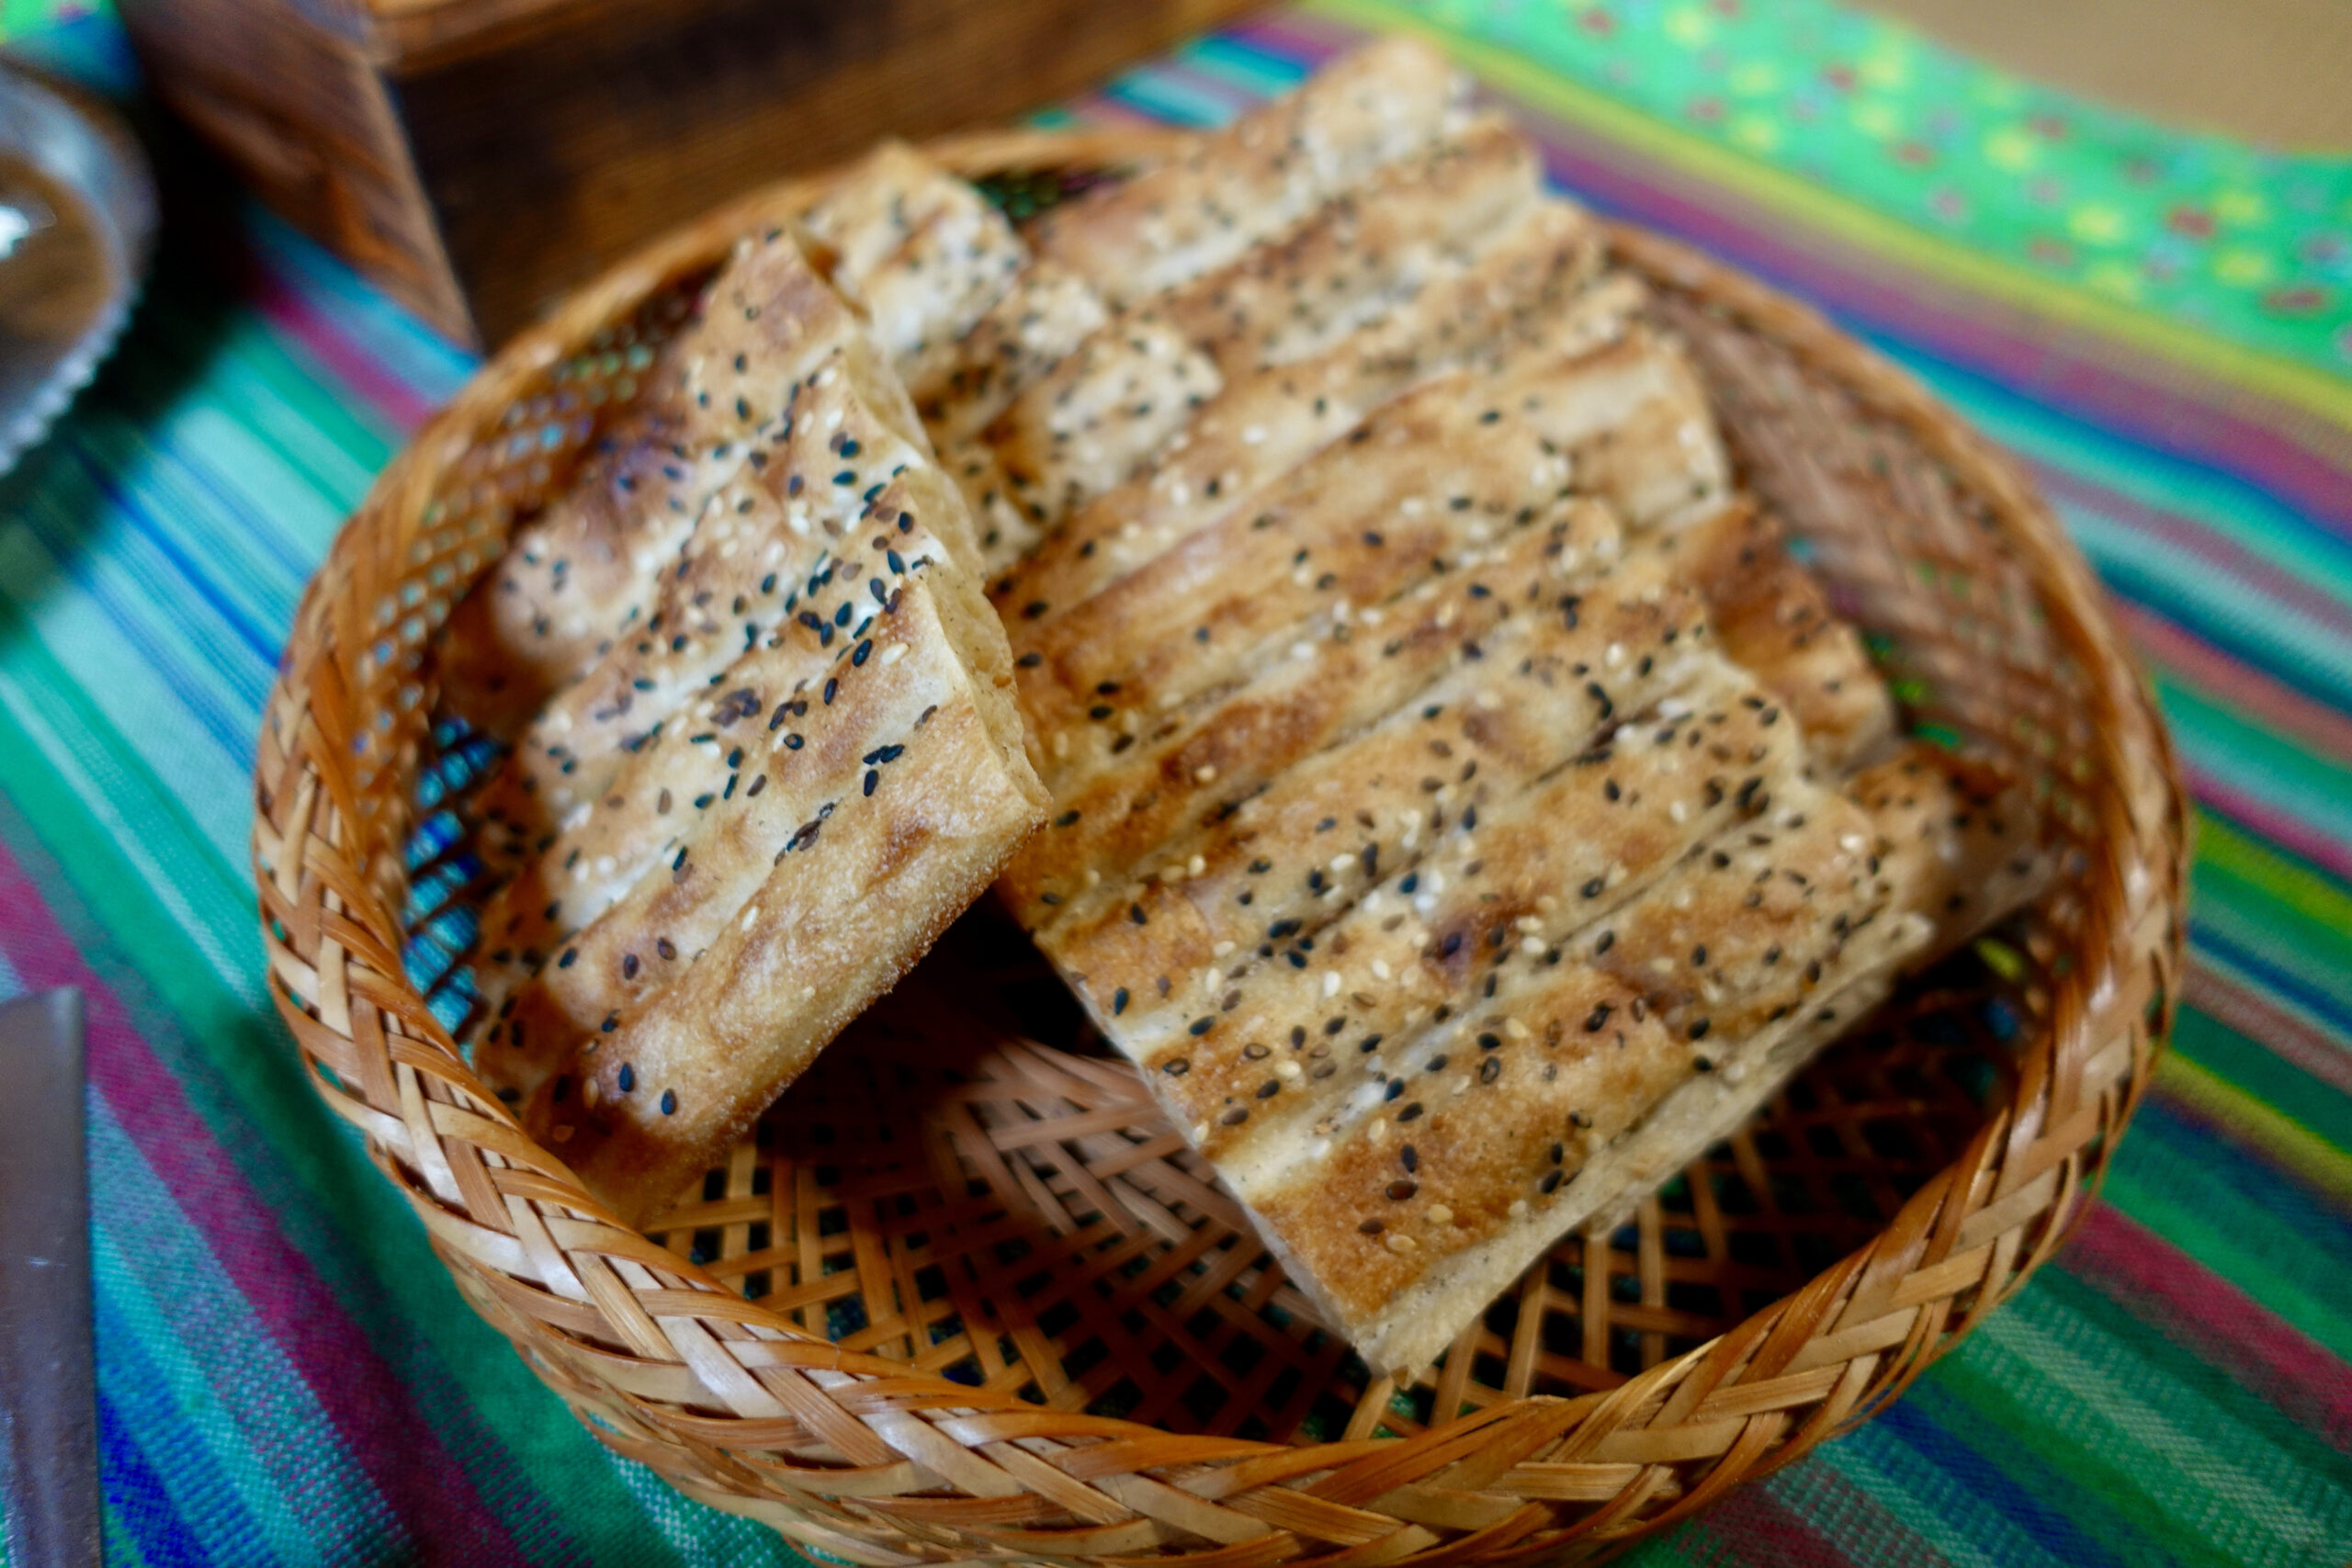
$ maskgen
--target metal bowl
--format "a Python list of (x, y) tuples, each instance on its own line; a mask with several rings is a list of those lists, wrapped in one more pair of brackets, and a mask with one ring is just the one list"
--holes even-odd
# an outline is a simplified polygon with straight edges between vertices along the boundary
[(6, 473), (87, 383), (123, 328), (151, 254), (155, 227), (156, 196), (145, 159), (127, 127), (100, 103), (80, 93), (52, 85), (17, 68), (0, 65), (0, 169), (28, 169), (34, 182), (0, 178), (0, 307), (25, 281), (9, 274), (53, 226), (78, 222), (103, 272), (96, 284), (61, 307), (18, 314), (0, 310), (0, 473)]

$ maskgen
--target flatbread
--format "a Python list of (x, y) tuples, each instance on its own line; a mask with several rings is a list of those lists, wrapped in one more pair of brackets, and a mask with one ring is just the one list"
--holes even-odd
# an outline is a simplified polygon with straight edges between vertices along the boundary
[[(435, 654), (447, 705), (479, 728), (504, 739), (610, 649), (634, 616), (646, 616), (659, 570), (680, 549), (714, 492), (741, 471), (760, 429), (775, 422), (790, 388), (846, 341), (871, 342), (899, 373), (920, 376), (946, 356), (1013, 282), (1028, 254), (1008, 222), (971, 187), (905, 145), (888, 142), (824, 192), (797, 223), (745, 238), (697, 302), (694, 321), (660, 351), (616, 351), (640, 373), (639, 389), (570, 488), (514, 529), (504, 558), (456, 610)], [(808, 264), (813, 247), (824, 266)]]
[(922, 316), (912, 295), (892, 319), (899, 355), (919, 353), (931, 320), (959, 333), (1017, 267), (990, 259), (974, 194), (908, 154), (885, 152), (869, 188), (818, 204), (802, 235), (780, 230), (748, 242), (714, 288), (703, 324), (673, 356), (673, 405), (691, 428), (726, 432), (731, 472), (694, 476), (707, 490), (683, 532), (670, 506), (657, 518), (596, 513), (636, 536), (599, 605), (611, 623), (583, 670), (546, 701), (474, 809), (481, 854), (502, 881), (482, 911), (474, 1063), (618, 1213), (641, 1222), (752, 1120), (861, 1006), (888, 986), (981, 890), (1042, 816), (1046, 796), (1026, 758), (1003, 631), (981, 592), (969, 511), (937, 463), (889, 355), (834, 284), (881, 313), (894, 277), (944, 269), (956, 244), (970, 251), (947, 315)]
[(776, 729), (756, 727), (739, 773), (768, 786), (735, 790), (736, 812), (705, 816), (673, 858), (579, 935), (574, 967), (546, 973), (512, 1016), (578, 1021), (605, 1006), (551, 1078), (533, 1087), (526, 1121), (622, 1216), (639, 1224), (719, 1157), (838, 1031), (896, 980), (994, 876), (1018, 840), (1042, 819), (1045, 796), (1023, 760), (1000, 643), (992, 665), (982, 645), (994, 626), (978, 592), (944, 561), (912, 571), (864, 632), (869, 657), (838, 653), (824, 682), (802, 691)]
[[(1163, 443), (1151, 468), (1092, 496), (1080, 486), (1019, 488), (987, 446), (949, 450), (944, 455), (981, 521), (1001, 541), (996, 549), (1037, 547), (996, 592), (1000, 607), (1076, 597), (1073, 581), (1094, 587), (1246, 501), (1251, 491), (1348, 433), (1383, 402), (1442, 372), (1484, 362), (1522, 335), (1607, 329), (1578, 315), (1557, 319), (1599, 265), (1598, 238), (1588, 219), (1564, 204), (1546, 202), (1532, 207), (1465, 263), (1443, 268), (1410, 299), (1318, 354), (1236, 376)], [(1057, 574), (1042, 590), (1035, 577)]]
[[(1582, 213), (1515, 185), (1533, 164), (1506, 128), (1460, 120), (1227, 242), (1193, 220), (1216, 174), (1185, 159), (1041, 228), (1035, 248), (1091, 284), (1106, 319), (946, 448), (993, 560), (1020, 552), (991, 590), (1012, 644), (1034, 760), (1055, 796), (1050, 825), (1011, 861), (997, 893), (1255, 1221), (1283, 1268), (1375, 1371), (1410, 1379), (1567, 1227), (1639, 1199), (1921, 964), (2041, 885), (2035, 822), (2011, 788), (1898, 742), (1895, 707), (1858, 635), (1736, 483), (1701, 378), (1635, 281), (1605, 272), (1598, 232)], [(1174, 256), (1156, 273), (1141, 236), (1156, 217)]]
[(1430, 142), (1459, 117), (1467, 84), (1434, 50), (1418, 41), (1396, 36), (1351, 52), (1294, 92), (1195, 139), (1161, 164), (1047, 211), (1029, 237), (1035, 254), (1088, 280), (1114, 309), (1210, 271), (1289, 228), (1374, 170)]
[(854, 315), (808, 264), (794, 238), (779, 230), (744, 240), (704, 296), (696, 320), (648, 365), (648, 386), (605, 442), (605, 449), (540, 516), (516, 525), (503, 559), (458, 606), (436, 648), (436, 667), (448, 707), (502, 739), (605, 652), (632, 617), (644, 615), (661, 570), (684, 542), (712, 494), (744, 466), (755, 431), (776, 416), (788, 388), (859, 328)]
[[(481, 809), (503, 831), (485, 837), (486, 852), (500, 861), (503, 839), (536, 840), (582, 803), (598, 799), (625, 758), (669, 714), (706, 689), (735, 659), (789, 623), (824, 615), (837, 615), (861, 582), (846, 580), (833, 594), (827, 569), (884, 488), (911, 472), (922, 488), (935, 475), (929, 446), (899, 385), (863, 338), (853, 338), (827, 355), (789, 390), (783, 417), (752, 434), (749, 462), (706, 502), (704, 515), (649, 594), (650, 613), (631, 620), (596, 664), (547, 703), (489, 787)], [(978, 571), (978, 552), (961, 501), (935, 500), (922, 511), (926, 525), (964, 569)]]

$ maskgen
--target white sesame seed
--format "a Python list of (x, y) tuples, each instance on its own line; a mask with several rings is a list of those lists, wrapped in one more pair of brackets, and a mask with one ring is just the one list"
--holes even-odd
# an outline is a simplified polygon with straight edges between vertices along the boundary
[(1217, 776), (1217, 770), (1213, 764), (1203, 764), (1195, 768), (1193, 774), (1196, 783), (1204, 784), (1213, 783)]
[(1337, 994), (1342, 983), (1338, 972), (1327, 972), (1324, 976), (1321, 989), (1323, 997), (1328, 998)]

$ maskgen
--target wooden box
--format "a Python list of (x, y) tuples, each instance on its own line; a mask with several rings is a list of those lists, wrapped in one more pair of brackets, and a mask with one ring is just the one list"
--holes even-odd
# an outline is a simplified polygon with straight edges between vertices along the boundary
[(918, 138), (1035, 107), (1242, 9), (1250, 0), (118, 0), (157, 95), (223, 153), (268, 201), (461, 343), (492, 346), (639, 241), (761, 181), (850, 155), (887, 132)]

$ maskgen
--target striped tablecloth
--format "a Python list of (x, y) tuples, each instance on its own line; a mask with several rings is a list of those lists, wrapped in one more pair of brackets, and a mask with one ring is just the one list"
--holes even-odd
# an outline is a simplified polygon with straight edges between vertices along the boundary
[[(1595, 206), (1689, 237), (1824, 305), (2023, 456), (2104, 577), (2154, 671), (2199, 802), (2191, 969), (2175, 1045), (2077, 1240), (1888, 1415), (1636, 1553), (1639, 1564), (2342, 1563), (2352, 1557), (2352, 167), (2176, 134), (1996, 74), (1826, 0), (1332, 0), (1211, 38), (1071, 106), (1075, 115), (1210, 121), (1291, 83), (1361, 28), (1431, 31), (1527, 114), (1560, 184)], [(0, 993), (72, 983), (89, 993), (98, 1326), (108, 1552), (115, 1562), (789, 1562), (765, 1531), (692, 1505), (595, 1445), (458, 1297), (414, 1223), (313, 1099), (263, 994), (246, 871), (247, 777), (260, 705), (301, 584), (376, 468), (470, 366), (341, 266), (267, 218), (227, 202), (169, 231), (149, 298), (118, 358), (53, 439), (0, 488)], [(50, 54), (106, 67), (119, 48), (104, 17), (40, 28), (54, 0), (4, 0), (0, 26)]]

